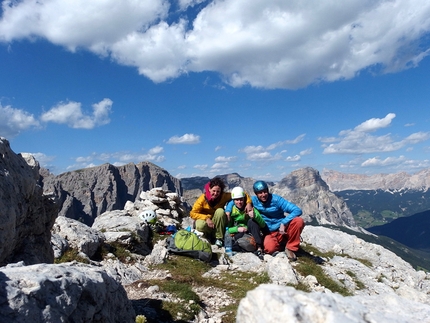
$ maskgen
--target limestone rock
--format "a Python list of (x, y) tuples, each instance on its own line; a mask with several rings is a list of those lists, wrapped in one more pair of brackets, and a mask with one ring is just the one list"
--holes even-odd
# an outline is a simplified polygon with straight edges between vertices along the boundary
[(37, 184), (39, 177), (39, 164), (30, 154), (15, 154), (11, 149), (8, 141), (4, 138), (0, 138), (0, 261), (0, 265), (23, 260), (27, 264), (32, 264), (44, 262), (53, 263), (53, 252), (50, 246), (50, 230), (55, 220), (57, 208), (52, 200), (43, 194), (42, 188)]
[(137, 216), (132, 216), (124, 211), (119, 210), (115, 211), (106, 212), (97, 217), (93, 224), (92, 229), (103, 233), (106, 239), (106, 242), (111, 243), (115, 242), (120, 244), (132, 251), (142, 255), (147, 255), (151, 253), (152, 245), (152, 233), (151, 228), (147, 225)]
[(322, 179), (318, 171), (312, 168), (308, 167), (294, 171), (284, 178), (271, 189), (272, 192), (283, 197), (299, 206), (303, 212), (302, 218), (309, 223), (315, 221), (319, 224), (328, 224), (338, 226), (344, 226), (354, 230), (359, 230), (351, 212), (344, 201), (329, 190), (328, 186)]
[(404, 172), (393, 174), (376, 174), (372, 175), (343, 173), (331, 170), (323, 169), (322, 176), (327, 183), (332, 191), (355, 190), (375, 190), (379, 189), (384, 190), (422, 190), (427, 191), (430, 187), (430, 167), (413, 174), (409, 174)]
[(117, 282), (103, 271), (92, 266), (72, 263), (58, 265), (41, 264), (21, 267), (13, 266), (0, 268), (0, 284), (2, 288), (0, 308), (0, 322), (26, 323), (91, 322), (107, 323), (126, 322), (135, 323), (135, 314), (124, 288)]
[(346, 322), (363, 323), (373, 322), (384, 323), (425, 322), (430, 322), (430, 306), (392, 294), (369, 296), (355, 296), (347, 298), (337, 294), (312, 292), (308, 293), (298, 291), (291, 287), (272, 285), (261, 285), (247, 293), (246, 297), (241, 300), (237, 314), (236, 323), (264, 323), (278, 322), (307, 323), (342, 323)]
[(157, 187), (177, 193), (181, 196), (182, 192), (181, 184), (179, 180), (173, 177), (165, 170), (149, 162), (142, 162), (136, 165), (132, 163), (122, 166), (117, 167), (107, 164), (95, 167), (64, 173), (57, 176), (49, 176), (43, 179), (43, 188), (45, 192), (56, 196), (60, 210), (59, 215), (79, 220), (87, 225), (91, 226), (97, 216), (105, 212), (115, 210), (122, 210), (128, 200), (134, 202), (141, 192), (149, 190)]
[[(54, 235), (58, 235), (67, 241), (68, 246), (73, 248), (80, 252), (82, 252), (89, 257), (93, 257), (96, 252), (106, 239), (103, 233), (88, 226), (76, 220), (64, 217), (65, 216), (59, 216), (56, 220), (51, 231)], [(56, 240), (54, 240), (53, 243), (54, 245)]]

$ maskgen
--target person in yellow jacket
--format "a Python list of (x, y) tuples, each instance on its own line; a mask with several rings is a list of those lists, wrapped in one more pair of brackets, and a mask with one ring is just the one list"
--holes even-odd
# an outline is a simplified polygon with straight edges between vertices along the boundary
[[(231, 200), (231, 192), (225, 192), (225, 185), (221, 178), (216, 177), (212, 179), (205, 185), (204, 192), (197, 200), (194, 204), (192, 209), (190, 212), (190, 216), (195, 222), (195, 229), (204, 233), (205, 237), (212, 241), (215, 237), (215, 244), (219, 247), (223, 247), (223, 239), (228, 219), (224, 209), (225, 205)], [(247, 202), (246, 210), (252, 210), (251, 198), (247, 195), (246, 204)]]

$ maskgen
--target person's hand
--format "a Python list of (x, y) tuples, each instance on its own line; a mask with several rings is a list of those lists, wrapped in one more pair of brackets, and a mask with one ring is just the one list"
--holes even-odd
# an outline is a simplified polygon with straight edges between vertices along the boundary
[(206, 219), (206, 225), (207, 223), (208, 227), (213, 229), (214, 228), (214, 224), (212, 220), (209, 218)]
[(279, 233), (283, 235), (286, 233), (285, 230), (285, 225), (283, 224), (281, 224), (279, 229)]
[(247, 228), (245, 227), (239, 227), (238, 230), (238, 232), (247, 232)]

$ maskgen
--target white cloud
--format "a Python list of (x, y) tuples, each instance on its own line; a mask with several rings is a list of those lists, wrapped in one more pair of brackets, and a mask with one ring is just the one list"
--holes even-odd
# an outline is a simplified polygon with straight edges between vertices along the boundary
[(234, 156), (227, 157), (225, 156), (219, 156), (215, 158), (215, 161), (218, 162), (231, 162), (236, 160), (238, 158)]
[(157, 147), (154, 147), (150, 149), (149, 149), (148, 153), (151, 154), (159, 154), (163, 152), (164, 150), (164, 148), (160, 146), (155, 146)]
[(92, 129), (98, 126), (104, 125), (110, 122), (109, 115), (111, 112), (111, 107), (113, 103), (110, 99), (105, 98), (98, 103), (92, 105), (93, 109), (93, 113), (90, 115), (85, 115), (81, 108), (81, 103), (75, 102), (60, 103), (41, 115), (40, 119), (44, 122), (52, 122), (60, 124), (66, 124), (70, 127), (75, 128)]
[(266, 147), (261, 146), (247, 146), (244, 148), (239, 150), (240, 152), (244, 152), (246, 155), (246, 159), (250, 161), (271, 161), (278, 160), (282, 159), (282, 155), (285, 151), (278, 152), (274, 154), (270, 152), (282, 144), (281, 142), (277, 142), (279, 143), (272, 144)]
[(161, 82), (190, 72), (213, 71), (219, 73), (225, 82), (235, 87), (248, 85), (261, 88), (283, 88), (296, 89), (316, 82), (341, 80), (353, 78), (364, 69), (371, 69), (374, 73), (394, 72), (415, 66), (430, 53), (423, 45), (430, 30), (430, 1), (423, 0), (362, 1), (358, 0), (334, 1), (313, 1), (255, 0), (251, 3), (247, 0), (204, 1), (200, 0), (178, 0), (179, 11), (194, 5), (197, 15), (187, 17), (186, 10), (180, 15), (174, 12), (169, 16), (170, 2), (165, 0), (122, 0), (89, 1), (81, 0), (34, 0), (2, 1), (3, 12), (0, 21), (0, 41), (11, 43), (15, 40), (41, 38), (74, 51), (78, 48), (88, 50), (99, 55), (108, 55), (118, 63), (135, 67), (139, 72), (155, 82)]
[(302, 141), (303, 141), (304, 138), (306, 134), (302, 134), (298, 136), (295, 139), (291, 140), (286, 140), (285, 143), (288, 144), (296, 144)]
[(24, 0), (19, 2), (13, 1), (2, 1), (3, 14), (0, 23), (0, 38), (4, 41), (11, 41), (15, 39), (27, 38), (35, 36), (45, 38), (52, 43), (61, 45), (73, 50), (78, 47), (85, 47), (100, 51), (109, 49), (112, 44), (120, 40), (133, 31), (143, 30), (159, 18), (165, 18), (168, 10), (168, 2), (161, 0), (146, 0), (141, 1), (125, 0), (119, 2), (115, 0), (92, 1), (78, 0), (42, 0), (36, 1)]
[(407, 159), (403, 156), (399, 156), (401, 157), (388, 157), (384, 159), (381, 159), (378, 157), (369, 158), (360, 165), (364, 167), (383, 166), (394, 165), (404, 161)]
[(192, 134), (185, 134), (182, 136), (174, 136), (170, 138), (169, 139), (167, 142), (169, 144), (196, 144), (200, 142), (200, 136)]
[(362, 123), (353, 129), (345, 130), (341, 131), (338, 138), (335, 139), (336, 143), (332, 143), (328, 145), (324, 144), (324, 154), (360, 154), (380, 152), (390, 152), (395, 151), (409, 144), (416, 144), (428, 140), (430, 137), (430, 132), (423, 132), (413, 133), (404, 139), (399, 141), (395, 141), (390, 134), (375, 136), (368, 133), (379, 129), (384, 128), (390, 125), (392, 120), (396, 114), (390, 113), (384, 119), (372, 118)]
[(22, 131), (30, 129), (39, 127), (39, 121), (31, 114), (19, 109), (15, 109), (9, 106), (3, 107), (0, 103), (0, 136), (7, 138), (11, 138), (16, 136)]
[(301, 150), (299, 154), (302, 156), (311, 154), (312, 152), (312, 148), (308, 148), (308, 149), (302, 151)]
[(386, 117), (381, 119), (379, 118), (373, 118), (368, 120), (357, 126), (354, 130), (358, 132), (371, 132), (377, 130), (381, 128), (384, 128), (390, 125), (392, 120), (397, 116), (393, 113), (389, 113)]
[(288, 156), (285, 160), (285, 161), (292, 162), (296, 162), (301, 160), (301, 157), (298, 155), (294, 155), (296, 156)]
[(34, 157), (39, 163), (42, 167), (50, 167), (50, 163), (57, 157), (53, 156), (49, 156), (43, 153), (38, 152), (36, 153), (31, 153)]

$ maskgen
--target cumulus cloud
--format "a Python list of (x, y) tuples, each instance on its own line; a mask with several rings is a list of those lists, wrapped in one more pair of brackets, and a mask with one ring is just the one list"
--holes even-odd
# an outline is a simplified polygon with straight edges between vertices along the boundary
[(228, 157), (224, 156), (219, 156), (215, 158), (215, 161), (218, 162), (232, 162), (238, 159), (236, 158), (238, 157), (232, 156)]
[(304, 138), (306, 134), (302, 134), (291, 140), (280, 141), (270, 144), (265, 147), (260, 145), (256, 146), (250, 145), (252, 146), (247, 146), (239, 150), (247, 155), (247, 160), (254, 161), (271, 161), (283, 159), (282, 154), (286, 152), (286, 150), (282, 150), (277, 152), (272, 152), (286, 144), (297, 144), (301, 142)]
[(11, 138), (17, 136), (21, 132), (33, 128), (39, 127), (39, 121), (32, 115), (23, 110), (19, 109), (15, 109), (10, 106), (3, 107), (0, 103), (0, 135), (7, 138)]
[(167, 143), (170, 144), (196, 144), (200, 142), (200, 136), (192, 134), (185, 134), (182, 136), (174, 136), (168, 139)]
[[(377, 130), (388, 127), (395, 116), (393, 113), (388, 113), (386, 117), (381, 119), (377, 118), (370, 119), (362, 123), (353, 129), (344, 130), (339, 133), (339, 137), (333, 139), (327, 140), (323, 138), (319, 139), (323, 142), (324, 154), (360, 154), (380, 152), (390, 152), (398, 150), (409, 144), (416, 144), (428, 140), (430, 137), (430, 132), (422, 132), (414, 133), (399, 141), (395, 141), (390, 134), (386, 134), (378, 136), (369, 133)], [(328, 142), (334, 142), (327, 145)]]
[(294, 155), (296, 156), (288, 156), (285, 160), (285, 161), (292, 162), (296, 162), (301, 160), (301, 157), (298, 155)]
[(93, 109), (93, 114), (85, 115), (81, 107), (81, 103), (75, 102), (60, 103), (41, 115), (40, 119), (44, 122), (52, 122), (60, 124), (66, 124), (73, 128), (92, 129), (98, 126), (104, 125), (110, 122), (109, 116), (113, 102), (109, 99), (106, 98), (98, 103), (92, 105)]
[(353, 78), (364, 69), (371, 69), (373, 73), (394, 72), (415, 66), (430, 53), (424, 43), (430, 30), (430, 2), (426, 0), (385, 0), (371, 1), (349, 0), (340, 2), (314, 1), (255, 0), (251, 3), (247, 0), (206, 1), (200, 0), (180, 0), (176, 2), (161, 0), (142, 1), (126, 0), (119, 2), (115, 0), (97, 1), (29, 0), (15, 1), (7, 0), (2, 2), (3, 13), (0, 20), (0, 41), (7, 42), (23, 39), (41, 38), (74, 51), (78, 48), (90, 51), (98, 55), (109, 56), (118, 63), (134, 67), (141, 73), (155, 82), (161, 82), (191, 72), (211, 71), (219, 73), (224, 81), (234, 87), (249, 85), (260, 88), (282, 88), (295, 89), (323, 81), (333, 81)]
[(401, 157), (388, 157), (384, 159), (381, 159), (378, 157), (369, 158), (360, 165), (364, 167), (383, 166), (396, 165), (400, 163), (401, 162), (403, 162), (407, 159), (403, 156), (399, 156)]

